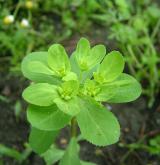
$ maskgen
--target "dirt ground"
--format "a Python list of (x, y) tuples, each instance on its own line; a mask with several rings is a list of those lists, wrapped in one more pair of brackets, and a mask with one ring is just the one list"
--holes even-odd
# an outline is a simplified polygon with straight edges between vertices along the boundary
[[(24, 143), (27, 142), (30, 128), (29, 124), (26, 119), (26, 104), (23, 100), (21, 96), (23, 89), (27, 86), (29, 82), (25, 80), (22, 76), (10, 76), (9, 71), (5, 70), (7, 71), (0, 73), (0, 93), (10, 99), (5, 102), (0, 101), (0, 143), (5, 145), (16, 149), (21, 152), (24, 150)], [(147, 103), (146, 98), (142, 97), (135, 101), (131, 103), (123, 104), (105, 105), (110, 108), (118, 118), (121, 126), (121, 132), (120, 143), (134, 143), (141, 140), (146, 134), (148, 138), (143, 143), (147, 143), (149, 138), (153, 137), (160, 133), (160, 111), (158, 107), (160, 105), (159, 100), (160, 96), (157, 96), (156, 102), (151, 109), (147, 109)], [(151, 155), (143, 150), (136, 150), (132, 151), (126, 148), (122, 148), (117, 143), (111, 146), (103, 147), (96, 147), (92, 145), (85, 141), (81, 141), (80, 144), (81, 147), (80, 152), (80, 157), (84, 160), (94, 162), (98, 165), (160, 165), (160, 157)], [(58, 138), (57, 143), (61, 148), (65, 148), (68, 144), (64, 144), (64, 140), (67, 143), (69, 139), (69, 128), (64, 128), (61, 132)], [(44, 161), (40, 157), (33, 153), (27, 159), (22, 165), (45, 165)], [(107, 50), (111, 50), (115, 48), (114, 44), (106, 42), (106, 38), (100, 35), (98, 31), (95, 31), (94, 35), (96, 39), (91, 43), (105, 43), (107, 46)], [(70, 40), (63, 43), (69, 52), (71, 52), (75, 46), (76, 42), (79, 37), (75, 36)], [(14, 113), (14, 106), (17, 100), (20, 100), (22, 105), (23, 109), (19, 116), (18, 121)], [(4, 165), (19, 165), (16, 161), (11, 158), (3, 157)], [(98, 39), (96, 35), (100, 37)]]
[[(29, 83), (18, 77), (9, 77), (2, 74), (0, 76), (0, 89), (2, 94), (10, 98), (9, 102), (0, 102), (0, 143), (5, 145), (16, 149), (21, 152), (23, 151), (24, 147), (24, 143), (27, 142), (28, 137), (29, 133), (29, 124), (26, 120), (26, 116), (25, 109), (26, 106), (21, 97), (22, 89)], [(159, 133), (160, 123), (160, 112), (154, 108), (150, 109), (147, 108), (145, 98), (141, 98), (134, 102), (133, 103), (123, 104), (110, 105), (111, 109), (118, 118), (121, 126), (121, 135), (120, 142), (127, 143), (132, 143), (137, 141), (141, 139), (146, 133), (150, 137), (154, 136)], [(130, 152), (128, 155), (128, 149), (119, 147), (119, 145), (115, 144), (111, 146), (105, 147), (96, 147), (92, 145), (85, 141), (81, 141), (80, 144), (81, 148), (80, 151), (80, 157), (84, 160), (95, 162), (99, 165), (119, 165), (123, 164), (130, 165), (159, 165), (160, 159), (158, 156), (149, 155), (148, 153), (142, 150)], [(38, 156), (36, 154), (32, 153), (28, 158), (24, 164), (29, 165), (45, 165), (44, 161)], [(23, 106), (23, 110), (20, 115), (19, 119), (17, 122), (14, 112), (14, 104), (17, 99), (20, 99)], [(64, 148), (68, 145), (66, 144), (59, 143), (65, 139), (68, 141), (69, 133), (69, 129), (63, 129), (57, 141), (61, 148)], [(11, 158), (3, 157), (3, 161), (5, 165), (17, 165), (17, 162)]]

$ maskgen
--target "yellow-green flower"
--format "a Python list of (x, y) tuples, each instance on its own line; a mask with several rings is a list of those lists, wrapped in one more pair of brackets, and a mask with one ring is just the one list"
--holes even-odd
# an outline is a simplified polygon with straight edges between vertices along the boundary
[(12, 24), (14, 21), (14, 16), (12, 15), (7, 15), (9, 16), (5, 16), (3, 20), (3, 23), (7, 25)]

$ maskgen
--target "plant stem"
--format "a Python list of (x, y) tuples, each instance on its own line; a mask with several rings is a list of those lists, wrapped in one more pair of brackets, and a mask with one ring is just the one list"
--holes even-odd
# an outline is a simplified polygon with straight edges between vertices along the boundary
[(21, 6), (21, 0), (20, 0), (17, 5), (14, 11), (13, 16), (14, 14), (14, 19), (15, 19), (19, 10)]
[(77, 122), (75, 117), (73, 117), (71, 121), (71, 137), (76, 137), (77, 135)]
[(159, 30), (160, 24), (160, 18), (157, 22), (157, 24), (154, 29), (152, 35), (151, 33), (151, 38), (154, 43), (154, 40)]

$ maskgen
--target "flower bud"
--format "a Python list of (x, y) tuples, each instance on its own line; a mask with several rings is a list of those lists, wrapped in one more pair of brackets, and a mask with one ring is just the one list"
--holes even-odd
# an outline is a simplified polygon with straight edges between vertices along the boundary
[(64, 98), (66, 101), (71, 99), (71, 96), (65, 96)]
[(14, 22), (14, 16), (13, 15), (9, 15), (5, 17), (4, 18), (3, 20), (4, 24), (8, 25)]
[(29, 27), (29, 21), (26, 19), (22, 19), (21, 23), (20, 24), (21, 27), (26, 28), (24, 27)]
[(31, 0), (27, 0), (25, 4), (26, 8), (28, 9), (32, 9), (34, 5), (32, 1)]
[(59, 94), (62, 94), (63, 93), (63, 89), (60, 87), (57, 88)]

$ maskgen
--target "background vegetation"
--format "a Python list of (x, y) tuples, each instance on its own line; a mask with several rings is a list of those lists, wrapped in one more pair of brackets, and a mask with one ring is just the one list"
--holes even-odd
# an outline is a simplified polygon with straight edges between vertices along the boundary
[[(126, 165), (149, 164), (158, 165), (160, 161), (160, 113), (160, 52), (160, 5), (158, 0), (87, 0), (7, 0), (0, 0), (0, 92), (0, 164), (44, 164), (44, 160), (33, 153), (27, 144), (28, 129), (28, 123), (26, 122), (25, 105), (21, 97), (22, 90), (29, 82), (24, 79), (20, 70), (20, 64), (24, 56), (33, 51), (43, 50), (47, 50), (50, 45), (58, 42), (63, 44), (67, 49), (70, 54), (73, 50), (75, 44), (80, 37), (85, 36), (94, 44), (99, 43), (105, 44), (108, 52), (115, 49), (120, 51), (124, 56), (127, 64), (125, 68), (126, 72), (132, 74), (141, 84), (143, 88), (143, 93), (140, 99), (131, 104), (110, 106), (117, 115), (120, 121), (122, 129), (122, 134), (120, 143), (106, 148), (97, 148), (85, 142), (80, 142), (82, 148), (81, 157), (86, 160), (91, 160), (100, 165), (106, 165), (128, 164)], [(65, 128), (60, 135), (57, 141), (57, 145), (61, 148), (65, 148), (67, 144), (69, 131)], [(49, 164), (53, 163), (49, 158), (45, 160)], [(122, 111), (116, 111), (117, 108)]]

